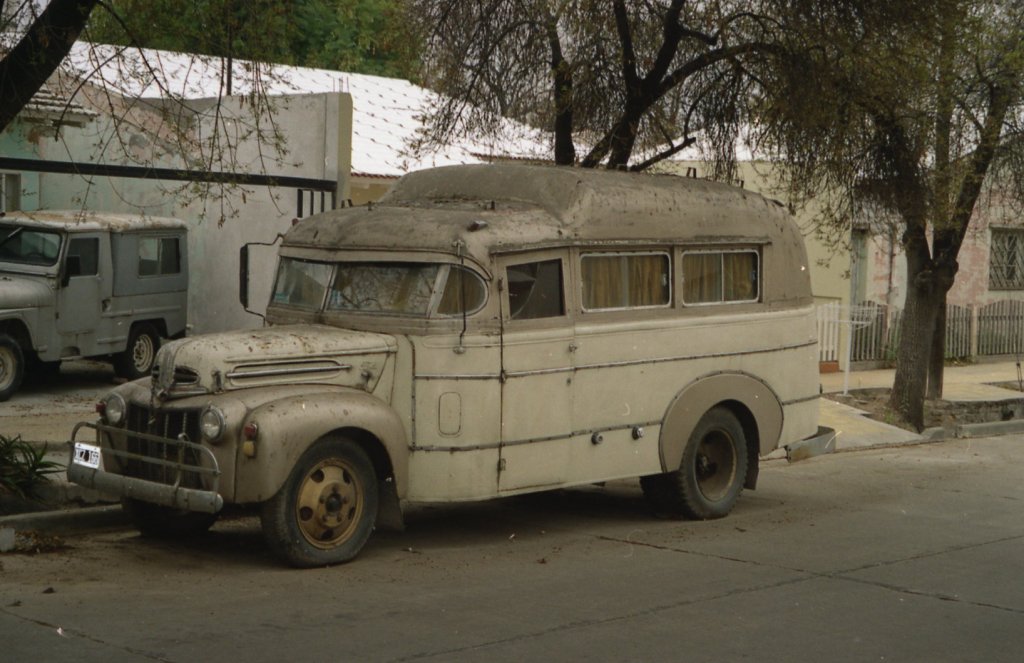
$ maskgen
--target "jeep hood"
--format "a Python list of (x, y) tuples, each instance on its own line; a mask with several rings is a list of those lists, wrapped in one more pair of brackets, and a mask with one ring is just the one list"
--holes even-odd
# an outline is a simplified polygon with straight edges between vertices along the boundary
[(372, 391), (386, 368), (388, 357), (396, 351), (397, 343), (390, 335), (341, 329), (320, 325), (289, 325), (255, 330), (211, 334), (172, 341), (160, 349), (154, 369), (153, 388), (162, 399), (216, 393), (253, 387), (305, 383), (327, 384), (352, 387)]
[(35, 308), (53, 305), (53, 294), (51, 288), (41, 280), (30, 279), (7, 275), (0, 275), (0, 310)]

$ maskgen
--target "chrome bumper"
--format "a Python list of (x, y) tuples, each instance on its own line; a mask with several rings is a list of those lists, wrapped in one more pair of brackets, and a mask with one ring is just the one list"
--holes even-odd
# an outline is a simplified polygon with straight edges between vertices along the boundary
[(837, 433), (832, 428), (819, 426), (817, 433), (812, 436), (785, 446), (786, 457), (789, 462), (794, 462), (833, 452), (835, 451)]
[[(75, 426), (69, 443), (71, 458), (67, 470), (68, 481), (106, 493), (178, 509), (208, 513), (217, 513), (222, 509), (224, 502), (218, 491), (220, 471), (216, 459), (209, 449), (184, 439), (175, 439), (140, 433), (106, 425), (81, 422)], [(97, 431), (97, 441), (104, 457), (115, 457), (120, 460), (136, 462), (171, 471), (175, 477), (173, 483), (167, 483), (123, 475), (80, 464), (75, 459), (74, 447), (78, 433), (83, 427)], [(138, 439), (161, 444), (176, 451), (177, 459), (151, 457), (99, 444), (101, 433), (120, 436), (127, 435)], [(182, 478), (187, 472), (209, 478), (211, 489), (207, 490), (180, 486)], [(208, 462), (209, 466), (200, 466), (183, 462), (185, 450), (192, 450)]]

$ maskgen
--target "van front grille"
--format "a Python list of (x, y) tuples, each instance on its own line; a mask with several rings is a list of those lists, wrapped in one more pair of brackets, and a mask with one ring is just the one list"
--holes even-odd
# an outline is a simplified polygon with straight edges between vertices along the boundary
[[(198, 470), (202, 465), (199, 451), (182, 442), (198, 443), (200, 438), (199, 419), (200, 409), (176, 410), (154, 410), (131, 403), (128, 408), (126, 426), (128, 433), (126, 437), (126, 450), (129, 454), (124, 463), (124, 475), (136, 478), (190, 488), (207, 489)], [(158, 436), (159, 440), (134, 436), (132, 432)]]

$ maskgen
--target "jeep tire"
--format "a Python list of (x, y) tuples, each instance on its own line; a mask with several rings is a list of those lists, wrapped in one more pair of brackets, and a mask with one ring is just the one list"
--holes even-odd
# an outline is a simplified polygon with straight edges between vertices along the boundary
[(6, 401), (20, 386), (24, 377), (25, 365), (24, 353), (17, 341), (8, 334), (0, 333), (0, 401)]

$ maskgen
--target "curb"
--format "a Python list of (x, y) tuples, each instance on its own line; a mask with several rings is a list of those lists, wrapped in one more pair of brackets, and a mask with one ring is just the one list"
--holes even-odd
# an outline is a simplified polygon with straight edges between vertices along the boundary
[(86, 530), (121, 529), (130, 526), (130, 520), (119, 505), (102, 506), (35, 512), (6, 516), (0, 516), (0, 529), (9, 528), (16, 532), (33, 531), (52, 533), (80, 532)]

